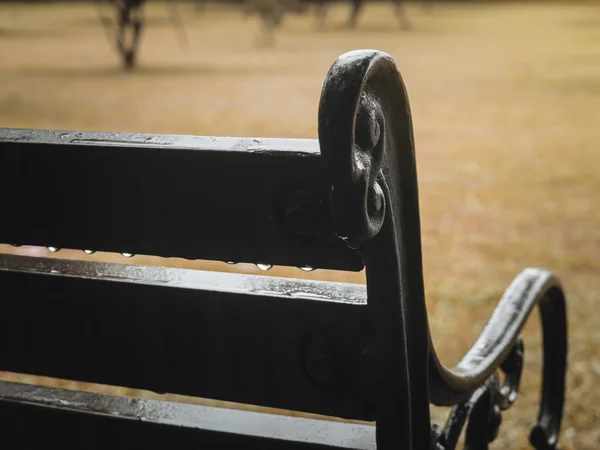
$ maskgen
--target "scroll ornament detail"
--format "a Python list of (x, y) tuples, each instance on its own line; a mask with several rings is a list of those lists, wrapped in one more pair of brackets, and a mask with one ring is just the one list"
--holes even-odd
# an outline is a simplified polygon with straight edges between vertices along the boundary
[(497, 438), (502, 419), (502, 411), (509, 409), (514, 403), (517, 397), (523, 368), (524, 352), (523, 341), (520, 337), (510, 355), (501, 366), (501, 370), (504, 374), (504, 383), (500, 386), (498, 374), (495, 374), (488, 378), (482, 387), (476, 390), (468, 400), (460, 403), (453, 408), (443, 428), (433, 424), (432, 431), (434, 450), (455, 450), (460, 436), (466, 424), (465, 448), (487, 450), (489, 444)]

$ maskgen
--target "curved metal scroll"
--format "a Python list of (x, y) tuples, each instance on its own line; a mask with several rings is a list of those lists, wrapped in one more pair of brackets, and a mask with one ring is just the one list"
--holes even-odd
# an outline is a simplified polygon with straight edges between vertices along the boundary
[[(332, 66), (324, 83), (319, 110), (319, 138), (322, 155), (328, 165), (331, 176), (331, 218), (336, 234), (364, 256), (366, 266), (369, 320), (374, 342), (374, 398), (377, 408), (377, 432), (378, 448), (422, 449), (424, 441), (431, 440), (429, 403), (447, 406), (477, 404), (482, 389), (492, 392), (496, 373), (521, 348), (520, 333), (533, 307), (539, 303), (543, 323), (544, 359), (542, 400), (537, 424), (530, 437), (536, 448), (555, 448), (561, 422), (564, 396), (567, 344), (565, 299), (559, 282), (550, 272), (540, 269), (528, 269), (522, 272), (509, 287), (477, 342), (461, 361), (451, 370), (441, 363), (432, 344), (424, 295), (418, 190), (411, 113), (404, 83), (392, 58), (383, 52), (365, 50), (345, 53)], [(493, 397), (494, 404), (505, 410), (515, 399), (520, 373), (508, 372), (507, 383)]]

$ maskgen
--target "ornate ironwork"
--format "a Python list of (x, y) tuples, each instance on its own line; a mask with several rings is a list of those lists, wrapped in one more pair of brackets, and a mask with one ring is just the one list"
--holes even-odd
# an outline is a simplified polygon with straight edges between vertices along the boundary
[[(521, 372), (523, 349), (520, 332), (534, 306), (539, 305), (543, 324), (544, 356), (542, 397), (537, 424), (531, 432), (530, 440), (537, 450), (556, 448), (562, 415), (565, 383), (567, 344), (566, 304), (561, 285), (553, 274), (543, 269), (527, 269), (517, 276), (506, 292), (475, 345), (454, 368), (448, 368), (440, 361), (432, 344), (424, 295), (417, 174), (410, 106), (402, 78), (392, 58), (383, 52), (365, 50), (346, 53), (334, 63), (325, 80), (319, 110), (319, 138), (322, 152), (331, 173), (330, 211), (335, 233), (363, 253), (366, 265), (369, 318), (376, 354), (374, 367), (377, 389), (375, 393), (378, 449), (424, 449), (428, 440), (434, 449), (453, 449), (462, 428), (469, 419), (466, 434), (467, 448), (485, 449), (496, 436), (502, 412), (515, 401)], [(429, 403), (455, 407), (444, 429), (431, 428)], [(496, 375), (499, 370), (506, 371), (506, 383), (500, 388)]]

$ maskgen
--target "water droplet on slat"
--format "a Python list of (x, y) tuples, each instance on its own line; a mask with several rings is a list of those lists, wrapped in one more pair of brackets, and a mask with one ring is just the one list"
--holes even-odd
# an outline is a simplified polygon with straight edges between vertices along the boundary
[(93, 250), (83, 250), (85, 254), (91, 255), (92, 254), (96, 252)]
[(226, 261), (227, 264), (238, 264), (236, 262), (232, 261)]
[(129, 258), (133, 257), (134, 255), (130, 253), (122, 253), (123, 256)]
[(272, 268), (272, 265), (264, 264), (256, 264), (256, 266), (260, 269), (264, 271), (266, 271)]
[(315, 270), (313, 267), (307, 266), (301, 266), (300, 269), (304, 271), (308, 271), (307, 272)]
[(53, 247), (48, 247), (48, 250), (51, 252), (57, 252), (62, 249), (59, 248)]

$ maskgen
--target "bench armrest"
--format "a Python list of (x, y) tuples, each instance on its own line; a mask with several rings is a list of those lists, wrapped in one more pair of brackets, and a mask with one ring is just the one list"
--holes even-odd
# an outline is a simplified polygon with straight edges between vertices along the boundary
[[(366, 50), (349, 52), (339, 58), (330, 69), (324, 84), (319, 111), (319, 137), (322, 154), (328, 165), (332, 178), (330, 209), (334, 231), (364, 257), (367, 277), (367, 307), (373, 343), (375, 388), (373, 394), (377, 412), (377, 448), (418, 448), (415, 443), (426, 441), (431, 433), (429, 403), (449, 406), (487, 403), (491, 412), (477, 419), (484, 431), (497, 425), (498, 408), (507, 408), (514, 400), (521, 368), (522, 346), (519, 334), (533, 307), (539, 302), (543, 322), (544, 344), (544, 383), (539, 417), (530, 439), (538, 449), (555, 448), (560, 426), (564, 396), (567, 344), (565, 299), (559, 282), (550, 272), (539, 269), (529, 269), (521, 273), (506, 292), (493, 316), (472, 350), (452, 369), (445, 367), (438, 358), (431, 340), (424, 293), (418, 188), (411, 111), (403, 80), (392, 58), (385, 53)], [(452, 448), (452, 443), (442, 440), (443, 431), (434, 433), (434, 443), (440, 448)], [(508, 374), (507, 389), (499, 387), (496, 374), (502, 367)], [(478, 437), (471, 433), (472, 445)]]

